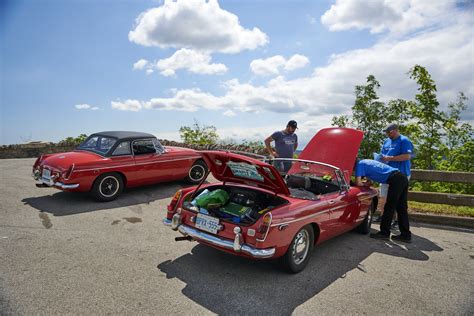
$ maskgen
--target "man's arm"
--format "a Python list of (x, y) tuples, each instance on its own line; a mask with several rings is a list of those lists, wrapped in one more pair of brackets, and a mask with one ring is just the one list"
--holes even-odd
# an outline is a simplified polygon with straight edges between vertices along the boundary
[(411, 154), (409, 153), (405, 153), (407, 154), (403, 154), (395, 156), (382, 156), (382, 160), (385, 161), (403, 161), (410, 160), (411, 158)]
[(273, 140), (272, 136), (270, 136), (266, 138), (264, 142), (265, 144), (266, 149), (270, 156), (278, 157), (278, 154), (272, 149), (270, 143), (275, 140)]

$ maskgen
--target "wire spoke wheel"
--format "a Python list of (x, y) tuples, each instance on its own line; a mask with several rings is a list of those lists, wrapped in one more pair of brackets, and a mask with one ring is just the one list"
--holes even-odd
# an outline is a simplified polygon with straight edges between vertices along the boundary
[(292, 256), (295, 264), (301, 264), (305, 259), (308, 253), (309, 247), (309, 233), (305, 230), (301, 230), (297, 235), (295, 238), (295, 242), (293, 243)]

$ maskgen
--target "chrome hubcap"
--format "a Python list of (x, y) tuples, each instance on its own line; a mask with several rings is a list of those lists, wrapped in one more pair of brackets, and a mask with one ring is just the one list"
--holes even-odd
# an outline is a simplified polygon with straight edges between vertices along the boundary
[(309, 235), (308, 230), (304, 229), (299, 232), (295, 238), (295, 243), (294, 241), (292, 255), (295, 264), (299, 264), (304, 261), (308, 253), (309, 247)]
[(199, 165), (196, 165), (192, 167), (189, 172), (189, 177), (194, 181), (201, 181), (205, 174), (205, 169), (203, 166)]
[(112, 176), (108, 176), (103, 179), (102, 180), (99, 186), (99, 190), (101, 194), (102, 195), (106, 197), (110, 197), (114, 195), (118, 192), (119, 188), (119, 183), (117, 179)]

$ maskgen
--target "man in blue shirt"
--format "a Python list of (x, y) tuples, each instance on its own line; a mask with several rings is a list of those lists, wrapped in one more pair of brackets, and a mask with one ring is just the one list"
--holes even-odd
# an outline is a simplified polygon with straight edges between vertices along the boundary
[[(265, 139), (265, 145), (268, 152), (271, 158), (293, 158), (294, 151), (295, 151), (298, 145), (298, 138), (294, 131), (297, 129), (297, 122), (291, 119), (284, 130), (275, 132), (270, 136)], [(291, 162), (287, 161), (284, 161), (281, 167), (277, 166), (280, 170), (286, 172), (291, 166)], [(275, 150), (273, 150), (270, 144), (273, 141), (275, 141)]]
[[(390, 123), (383, 131), (389, 136), (384, 141), (381, 151), (381, 161), (388, 164), (390, 166), (398, 169), (402, 173), (407, 176), (409, 181), (411, 174), (411, 159), (413, 155), (413, 146), (409, 138), (401, 134), (400, 134), (398, 125), (394, 123)], [(388, 184), (381, 184), (380, 191), (380, 195), (379, 208), (382, 212), (388, 192)], [(375, 218), (374, 222), (380, 221), (381, 218)]]
[(395, 211), (397, 212), (400, 231), (400, 235), (394, 236), (391, 239), (409, 243), (411, 242), (411, 233), (409, 228), (407, 196), (408, 198), (408, 181), (407, 176), (400, 172), (399, 170), (388, 165), (374, 160), (364, 159), (356, 163), (355, 173), (356, 179), (356, 185), (361, 186), (365, 184), (361, 181), (363, 176), (370, 180), (384, 184), (389, 184), (388, 192), (380, 226), (380, 232), (374, 234), (370, 234), (370, 238), (389, 240), (391, 235), (390, 228)]

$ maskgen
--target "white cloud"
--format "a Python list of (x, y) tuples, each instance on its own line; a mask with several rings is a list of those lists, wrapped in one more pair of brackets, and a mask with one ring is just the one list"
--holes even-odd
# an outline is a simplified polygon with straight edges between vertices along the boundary
[(250, 63), (250, 67), (253, 73), (263, 76), (270, 75), (275, 75), (279, 74), (280, 69), (284, 66), (286, 61), (284, 57), (280, 55), (278, 55), (265, 59), (258, 59), (254, 60)]
[(110, 106), (114, 109), (126, 111), (135, 111), (133, 112), (140, 111), (143, 107), (143, 105), (141, 101), (128, 99), (129, 100), (121, 101), (112, 101)]
[(309, 63), (309, 59), (305, 56), (296, 54), (287, 60), (282, 56), (278, 55), (264, 59), (259, 59), (253, 60), (250, 64), (250, 68), (255, 75), (265, 76), (276, 75), (280, 74), (281, 70), (291, 71), (305, 66)]
[(309, 59), (305, 56), (297, 54), (295, 54), (287, 61), (284, 67), (286, 71), (291, 71), (296, 69), (305, 67), (308, 63), (309, 65)]
[(380, 33), (385, 31), (389, 31), (394, 34), (402, 35), (426, 27), (437, 25), (447, 21), (451, 22), (453, 18), (451, 14), (455, 7), (455, 1), (440, 1), (432, 2), (424, 0), (399, 0), (395, 1), (377, 0), (337, 0), (335, 4), (321, 17), (321, 22), (325, 25), (332, 31), (339, 31), (353, 29), (369, 29), (371, 33)]
[(138, 44), (146, 46), (157, 46), (161, 48), (188, 48), (208, 52), (237, 53), (245, 49), (253, 50), (268, 43), (267, 35), (255, 27), (251, 29), (246, 29), (241, 26), (237, 16), (220, 8), (217, 0), (194, 0), (176, 1), (166, 0), (162, 6), (145, 11), (136, 19), (136, 25), (133, 30), (129, 32), (129, 40)]
[(231, 110), (228, 110), (223, 113), (224, 116), (232, 117), (236, 116), (236, 113), (235, 112)]
[(202, 74), (221, 74), (227, 72), (227, 67), (223, 64), (211, 63), (211, 56), (208, 54), (184, 48), (177, 51), (169, 58), (159, 60), (155, 65), (158, 70), (161, 70), (161, 74), (165, 76), (175, 75), (176, 70), (185, 69), (193, 73)]
[(148, 61), (144, 59), (142, 59), (138, 60), (135, 64), (134, 62), (133, 69), (136, 70), (141, 70), (145, 68), (149, 63)]
[(99, 110), (99, 108), (98, 107), (94, 107), (88, 104), (78, 104), (74, 106), (76, 107), (75, 108), (79, 110)]
[[(148, 101), (140, 101), (144, 109), (154, 109), (184, 111), (197, 111), (201, 109), (240, 112), (266, 112), (287, 113), (304, 117), (317, 118), (349, 112), (354, 102), (354, 86), (364, 84), (367, 76), (373, 74), (381, 84), (378, 94), (383, 101), (399, 98), (412, 100), (417, 92), (416, 83), (407, 76), (408, 70), (416, 64), (426, 67), (438, 86), (438, 97), (442, 108), (456, 100), (457, 91), (464, 91), (471, 103), (474, 98), (474, 84), (472, 74), (474, 63), (472, 56), (472, 49), (474, 42), (472, 35), (473, 23), (471, 18), (462, 14), (456, 14), (457, 23), (448, 27), (422, 32), (404, 40), (385, 39), (369, 48), (355, 50), (332, 56), (326, 66), (316, 68), (312, 75), (291, 80), (279, 76), (270, 80), (265, 85), (255, 85), (235, 79), (225, 82), (222, 87), (225, 92), (221, 95), (216, 95), (197, 89), (173, 90), (171, 96), (164, 98), (155, 98)], [(266, 68), (260, 64), (260, 70), (270, 72), (274, 69), (283, 69), (281, 58), (277, 58)], [(330, 121), (324, 123), (329, 126)]]

